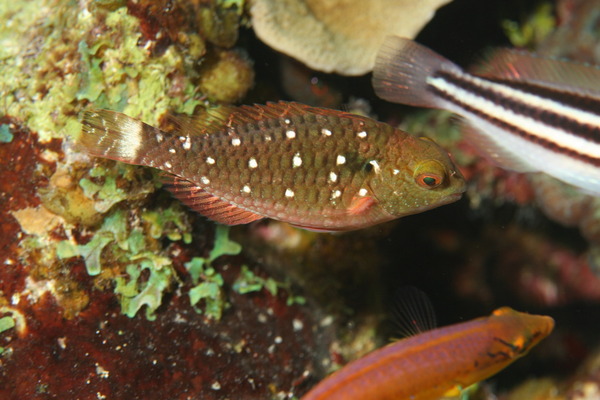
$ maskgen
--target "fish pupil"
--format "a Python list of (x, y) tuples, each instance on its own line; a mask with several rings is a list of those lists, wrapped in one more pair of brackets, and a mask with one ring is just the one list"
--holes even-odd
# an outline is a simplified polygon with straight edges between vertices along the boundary
[(433, 186), (437, 184), (437, 179), (433, 177), (424, 177), (422, 181), (428, 186)]

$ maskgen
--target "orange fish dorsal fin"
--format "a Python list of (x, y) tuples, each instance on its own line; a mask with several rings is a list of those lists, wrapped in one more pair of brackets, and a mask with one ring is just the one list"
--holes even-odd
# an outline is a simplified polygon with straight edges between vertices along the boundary
[(398, 338), (404, 338), (416, 335), (437, 328), (436, 318), (432, 303), (424, 292), (412, 286), (407, 286), (396, 290), (394, 294), (392, 309), (393, 319)]
[(167, 189), (178, 199), (187, 206), (195, 211), (216, 222), (226, 225), (231, 225), (246, 224), (264, 217), (259, 215), (238, 207), (220, 198), (209, 193), (193, 182), (177, 176), (168, 174), (161, 174), (161, 180)]

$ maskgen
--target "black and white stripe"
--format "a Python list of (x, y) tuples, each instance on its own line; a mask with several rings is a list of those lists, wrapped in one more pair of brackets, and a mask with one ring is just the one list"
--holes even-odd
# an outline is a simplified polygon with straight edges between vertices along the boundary
[[(555, 90), (537, 90), (525, 91), (533, 87), (523, 88), (504, 83), (495, 82), (470, 75), (441, 72), (428, 79), (429, 88), (437, 95), (450, 103), (448, 108), (460, 114), (468, 113), (543, 147), (573, 157), (597, 167), (600, 166), (600, 100), (581, 96), (575, 93), (564, 92)], [(576, 106), (585, 104), (585, 108)]]
[[(600, 69), (577, 65), (577, 71), (586, 71), (584, 81), (589, 85), (594, 75), (598, 77), (597, 88), (588, 89), (579, 82), (557, 81), (556, 76), (575, 77), (570, 73), (556, 73), (568, 71), (569, 62), (545, 62), (540, 58), (513, 56), (510, 62), (519, 64), (489, 68), (485, 77), (470, 74), (431, 50), (411, 40), (397, 37), (388, 37), (380, 50), (373, 74), (373, 85), (378, 96), (390, 101), (418, 106), (445, 109), (460, 115), (475, 129), (474, 141), (480, 142), (478, 147), (503, 167), (523, 172), (541, 171), (596, 195), (600, 195)], [(503, 71), (494, 77), (492, 71)], [(552, 70), (548, 68), (563, 68), (563, 71)], [(499, 63), (503, 58), (497, 57), (494, 62)], [(537, 71), (536, 77), (529, 71)], [(528, 71), (524, 75), (517, 71)]]

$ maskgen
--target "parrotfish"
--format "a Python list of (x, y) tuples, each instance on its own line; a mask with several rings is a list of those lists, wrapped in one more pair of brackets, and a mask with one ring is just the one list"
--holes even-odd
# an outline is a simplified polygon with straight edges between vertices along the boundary
[(600, 70), (592, 66), (553, 59), (546, 59), (530, 53), (504, 49), (495, 52), (478, 69), (477, 74), (471, 74), (429, 49), (411, 40), (393, 36), (387, 38), (379, 52), (374, 69), (373, 84), (378, 96), (388, 101), (423, 107), (446, 109), (462, 116), (470, 126), (469, 138), (477, 148), (505, 168), (521, 172), (543, 172), (593, 195), (600, 196)]
[(263, 105), (218, 108), (210, 111), (202, 118), (174, 118), (176, 130), (167, 133), (121, 113), (104, 110), (84, 113), (81, 145), (92, 155), (160, 169), (167, 188), (184, 203), (201, 214), (219, 223), (232, 225), (248, 223), (265, 217), (283, 221), (307, 229), (319, 231), (341, 231), (358, 229), (423, 211), (458, 200), (466, 188), (464, 179), (449, 157), (447, 152), (431, 140), (414, 137), (389, 125), (361, 116), (334, 110), (310, 107), (296, 103), (280, 102)]
[(454, 397), (460, 395), (462, 390), (493, 375), (524, 355), (534, 346), (551, 333), (555, 324), (551, 317), (522, 313), (507, 307), (496, 309), (490, 316), (431, 330), (390, 344), (348, 364), (315, 386), (302, 400), (436, 400), (442, 397)]

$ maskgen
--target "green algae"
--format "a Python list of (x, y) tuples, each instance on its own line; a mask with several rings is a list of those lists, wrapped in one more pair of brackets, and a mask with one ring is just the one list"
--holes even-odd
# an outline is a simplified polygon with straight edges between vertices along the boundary
[(207, 316), (216, 320), (220, 320), (225, 304), (224, 295), (222, 287), (224, 283), (221, 275), (216, 272), (212, 265), (215, 260), (224, 255), (238, 255), (241, 251), (241, 246), (237, 243), (229, 239), (228, 235), (229, 231), (229, 227), (222, 225), (217, 225), (215, 231), (215, 236), (213, 248), (209, 253), (208, 257), (195, 257), (189, 262), (184, 264), (189, 273), (193, 283), (195, 285), (189, 292), (190, 304), (199, 312), (203, 311), (196, 305), (202, 300), (204, 300), (204, 312)]
[[(79, 112), (91, 102), (97, 107), (114, 109), (155, 124), (166, 111), (189, 111), (191, 107), (186, 104), (194, 93), (195, 87), (189, 77), (194, 75), (187, 70), (182, 51), (171, 45), (161, 56), (155, 56), (144, 47), (138, 19), (128, 14), (126, 7), (120, 7), (113, 11), (68, 0), (38, 0), (23, 2), (3, 2), (0, 6), (0, 20), (8, 22), (0, 25), (0, 59), (4, 71), (0, 78), (0, 90), (3, 94), (6, 113), (21, 118), (30, 129), (37, 132), (42, 142), (55, 138), (77, 137), (80, 131)], [(172, 89), (175, 85), (182, 88), (176, 93)]]
[(1, 333), (8, 330), (13, 328), (16, 324), (15, 320), (11, 317), (10, 316), (7, 316), (0, 318), (0, 333)]
[[(10, 329), (14, 328), (16, 324), (15, 320), (11, 317), (10, 316), (7, 316), (0, 318), (0, 333), (1, 333)], [(0, 355), (4, 354), (5, 349), (4, 347), (0, 346)]]
[(275, 296), (278, 290), (278, 284), (273, 278), (263, 278), (256, 275), (245, 265), (241, 267), (240, 275), (233, 285), (233, 289), (238, 293), (243, 294), (260, 291), (264, 288), (272, 295)]
[[(116, 284), (115, 293), (121, 296), (121, 304), (122, 312), (132, 319), (142, 307), (146, 304), (146, 318), (149, 320), (155, 320), (155, 311), (162, 303), (162, 298), (166, 290), (172, 281), (174, 276), (171, 260), (167, 257), (155, 255), (153, 252), (146, 251), (136, 255), (132, 260), (135, 264), (129, 264), (126, 268), (127, 278), (118, 276), (115, 278)], [(141, 275), (144, 270), (149, 271), (149, 278), (145, 281), (141, 281)]]
[(197, 306), (200, 301), (204, 299), (204, 313), (210, 318), (217, 320), (221, 318), (225, 303), (224, 293), (222, 288), (224, 283), (222, 276), (216, 272), (214, 268), (207, 266), (206, 259), (195, 257), (189, 262), (184, 264), (189, 271), (195, 285), (189, 292), (190, 303), (198, 313), (202, 313), (202, 309)]
[(298, 304), (302, 305), (306, 302), (305, 298), (301, 296), (295, 296), (291, 294), (291, 288), (289, 283), (280, 282), (270, 277), (266, 279), (255, 274), (244, 264), (241, 268), (240, 274), (233, 285), (233, 290), (238, 293), (243, 294), (261, 291), (264, 287), (272, 296), (276, 296), (280, 288), (286, 290), (290, 293), (287, 298), (286, 303), (288, 305)]
[(8, 124), (4, 124), (0, 125), (0, 143), (9, 143), (13, 140), (14, 136), (12, 133)]
[(174, 207), (158, 211), (152, 210), (147, 210), (142, 214), (142, 218), (148, 225), (148, 232), (151, 237), (157, 239), (165, 235), (169, 240), (174, 241), (182, 240), (184, 243), (189, 244), (192, 242), (192, 236), (190, 232), (186, 230), (186, 223), (182, 216), (181, 208)]
[[(124, 210), (117, 210), (106, 217), (100, 227), (87, 244), (75, 244), (67, 240), (59, 242), (56, 247), (58, 258), (82, 257), (89, 275), (107, 277), (113, 281), (115, 293), (119, 296), (122, 313), (132, 318), (146, 305), (146, 317), (151, 320), (155, 318), (155, 311), (162, 303), (163, 296), (175, 279), (172, 261), (164, 251), (156, 251), (158, 241), (165, 237), (174, 241), (181, 240), (189, 242), (191, 238), (190, 227), (185, 214), (176, 202), (172, 207), (158, 211), (154, 210), (143, 211), (140, 218), (130, 218)], [(122, 273), (110, 273), (115, 266), (119, 266)], [(133, 221), (150, 221), (145, 224), (137, 225)], [(147, 275), (143, 276), (146, 270)]]
[(557, 19), (555, 15), (553, 3), (548, 2), (542, 2), (536, 6), (534, 12), (521, 22), (506, 20), (502, 22), (502, 27), (510, 41), (514, 46), (519, 47), (534, 48), (546, 38), (551, 33), (556, 29), (557, 23)]
[[(229, 93), (228, 87), (235, 88), (229, 96), (207, 95), (217, 101), (241, 98), (252, 84), (253, 75), (251, 62), (236, 52), (207, 48), (205, 41), (223, 42), (232, 47), (237, 39), (237, 30), (244, 6), (244, 0), (220, 0), (204, 12), (203, 19), (217, 21), (206, 35), (180, 32), (194, 45), (189, 47), (173, 45), (154, 51), (155, 41), (143, 36), (139, 18), (129, 14), (124, 1), (115, 0), (88, 2), (69, 0), (34, 0), (26, 2), (1, 2), (0, 20), (8, 22), (0, 27), (0, 60), (3, 70), (0, 80), (0, 92), (6, 114), (17, 117), (44, 142), (57, 138), (77, 141), (81, 128), (78, 115), (87, 108), (106, 108), (122, 112), (158, 126), (160, 118), (168, 112), (193, 113), (197, 107), (207, 105), (201, 82), (218, 92)], [(48, 188), (39, 190), (43, 205), (54, 214), (62, 216), (59, 229), (82, 233), (61, 241), (48, 234), (26, 237), (19, 243), (24, 255), (32, 255), (32, 262), (47, 265), (46, 269), (57, 268), (67, 259), (81, 257), (89, 274), (99, 289), (113, 288), (120, 301), (122, 312), (131, 318), (144, 308), (148, 318), (152, 319), (165, 294), (177, 280), (164, 240), (191, 244), (192, 236), (187, 214), (177, 202), (169, 206), (128, 210), (127, 206), (137, 201), (142, 201), (159, 186), (150, 178), (146, 169), (103, 160), (87, 171), (86, 163), (70, 154), (60, 162)], [(192, 263), (194, 286), (189, 295), (194, 307), (204, 301), (207, 314), (214, 318), (219, 318), (225, 303), (222, 294), (222, 278), (210, 264), (223, 254), (238, 254), (242, 247), (228, 240), (226, 228), (217, 227), (214, 247), (200, 265), (197, 260)], [(202, 70), (200, 62), (207, 52), (215, 59), (224, 61)], [(11, 140), (9, 126), (0, 126), (0, 140)], [(217, 79), (227, 82), (223, 85), (213, 81)], [(239, 69), (243, 78), (235, 78)]]

